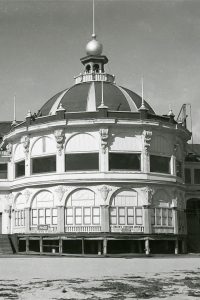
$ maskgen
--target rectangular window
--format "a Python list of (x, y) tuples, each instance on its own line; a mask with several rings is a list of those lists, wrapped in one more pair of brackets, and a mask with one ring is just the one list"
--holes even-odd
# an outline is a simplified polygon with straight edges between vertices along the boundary
[(52, 209), (49, 208), (45, 209), (45, 223), (46, 225), (50, 225), (51, 223), (51, 210)]
[(37, 225), (37, 210), (36, 209), (32, 209), (32, 225)]
[(77, 154), (79, 153), (76, 153), (72, 154), (66, 154), (65, 157), (65, 171), (73, 171), (92, 170), (99, 170), (99, 154), (97, 153), (83, 153)]
[(162, 218), (161, 209), (160, 208), (156, 208), (156, 225), (161, 225), (161, 216)]
[(38, 212), (38, 217), (39, 221), (38, 219), (39, 223), (38, 221), (39, 225), (44, 225), (45, 223), (44, 209), (39, 209)]
[(155, 208), (154, 208), (152, 209), (151, 210), (151, 224), (154, 225), (156, 224), (155, 219)]
[(172, 217), (173, 219), (172, 213), (172, 209), (169, 209), (168, 212), (168, 226), (172, 226)]
[(127, 224), (130, 225), (134, 225), (134, 208), (132, 208), (128, 207), (127, 210)]
[(194, 169), (194, 184), (200, 184), (200, 169)]
[(91, 211), (90, 207), (84, 207), (83, 210), (83, 221), (84, 225), (91, 225)]
[(141, 169), (141, 155), (139, 154), (133, 154), (126, 153), (128, 154), (120, 153), (109, 153), (109, 170), (130, 170), (134, 171), (136, 170), (140, 171)]
[(168, 216), (167, 212), (168, 214), (168, 209), (162, 208), (162, 224), (163, 226), (167, 226), (168, 225), (167, 218), (168, 220)]
[(136, 225), (142, 225), (142, 209), (141, 208), (137, 208), (135, 209), (136, 215)]
[(116, 225), (117, 223), (117, 209), (112, 207), (110, 209), (110, 221), (111, 225)]
[(32, 173), (34, 174), (43, 173), (52, 172), (56, 172), (56, 156), (47, 156), (49, 157), (32, 158)]
[(180, 161), (176, 160), (176, 176), (182, 178), (182, 163)]
[(76, 207), (75, 210), (75, 224), (78, 225), (82, 225), (82, 208), (80, 208)]
[(7, 163), (1, 163), (0, 166), (0, 179), (7, 179)]
[(53, 208), (52, 211), (52, 225), (57, 225), (57, 208)]
[(119, 207), (118, 210), (118, 224), (121, 225), (125, 225), (125, 207)]
[(95, 225), (99, 225), (100, 223), (100, 208), (96, 207), (94, 207), (93, 210), (93, 224)]
[(16, 179), (18, 177), (25, 176), (25, 160), (15, 163), (15, 175)]
[(66, 224), (68, 225), (72, 225), (73, 223), (73, 208), (72, 207), (68, 208), (70, 207), (66, 208)]
[(191, 169), (187, 168), (185, 168), (185, 183), (187, 184), (191, 184)]
[(164, 173), (169, 174), (170, 174), (170, 159), (169, 157), (165, 157), (153, 155), (150, 155), (150, 172)]

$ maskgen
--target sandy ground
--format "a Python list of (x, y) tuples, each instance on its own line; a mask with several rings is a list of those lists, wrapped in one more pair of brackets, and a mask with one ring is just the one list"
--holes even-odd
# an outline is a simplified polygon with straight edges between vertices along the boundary
[(39, 300), (52, 299), (58, 300), (71, 299), (85, 299), (89, 300), (106, 299), (117, 299), (121, 300), (138, 299), (171, 299), (175, 300), (196, 299), (200, 298), (200, 257), (184, 256), (159, 257), (149, 258), (145, 257), (137, 258), (109, 258), (51, 257), (28, 257), (12, 256), (10, 257), (0, 257), (0, 299), (16, 299), (31, 300), (35, 299)]

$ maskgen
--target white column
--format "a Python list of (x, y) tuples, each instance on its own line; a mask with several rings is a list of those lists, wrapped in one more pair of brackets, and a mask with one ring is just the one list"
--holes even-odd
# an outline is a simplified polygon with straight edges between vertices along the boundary
[(62, 153), (57, 152), (56, 157), (57, 173), (64, 173), (65, 171), (65, 153), (63, 148), (61, 152)]

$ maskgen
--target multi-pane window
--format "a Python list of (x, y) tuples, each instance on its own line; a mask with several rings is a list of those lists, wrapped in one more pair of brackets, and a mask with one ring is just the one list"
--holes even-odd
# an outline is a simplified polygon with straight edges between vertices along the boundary
[(66, 225), (100, 225), (100, 207), (66, 207)]
[(152, 225), (163, 226), (172, 226), (173, 223), (172, 218), (173, 218), (172, 213), (172, 209), (164, 208), (154, 208), (152, 209), (151, 218), (151, 223)]
[(25, 176), (25, 160), (21, 160), (23, 161), (16, 162), (15, 165), (15, 176), (16, 178), (19, 177)]
[(25, 226), (25, 215), (24, 210), (16, 210), (15, 213), (15, 226)]
[(92, 170), (99, 170), (99, 154), (97, 153), (72, 153), (74, 154), (68, 153), (70, 154), (65, 154), (65, 171), (73, 171)]
[(110, 224), (113, 225), (142, 225), (143, 223), (143, 215), (142, 208), (138, 207), (110, 207)]
[(54, 205), (53, 194), (47, 191), (42, 191), (36, 195), (32, 203), (31, 210), (31, 217), (32, 221), (31, 222), (32, 226), (43, 225), (57, 225), (57, 209)]
[(57, 225), (57, 208), (41, 208), (39, 209), (32, 209), (32, 224), (33, 226), (38, 225)]
[(141, 169), (141, 155), (138, 153), (118, 153), (110, 152), (109, 155), (109, 170), (125, 170), (140, 171)]
[(170, 158), (168, 157), (158, 156), (154, 155), (150, 155), (150, 172), (164, 173), (169, 174), (170, 174)]
[(0, 179), (7, 179), (7, 163), (1, 163), (0, 166)]

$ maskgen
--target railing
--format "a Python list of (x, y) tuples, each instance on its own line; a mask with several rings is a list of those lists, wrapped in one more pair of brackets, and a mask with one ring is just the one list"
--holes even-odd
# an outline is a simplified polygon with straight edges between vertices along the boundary
[(52, 233), (57, 232), (57, 227), (55, 226), (56, 227), (51, 227), (49, 226), (45, 227), (45, 225), (43, 226), (41, 226), (41, 229), (39, 226), (33, 227), (30, 228), (30, 232), (33, 233)]
[(111, 75), (112, 74), (102, 73), (96, 73), (92, 72), (94, 73), (89, 73), (81, 74), (73, 78), (75, 79), (75, 84), (82, 83), (80, 82), (97, 81), (102, 81), (109, 82), (113, 83), (115, 80), (115, 76)]
[(110, 231), (113, 232), (132, 233), (143, 233), (144, 231), (144, 226), (136, 225), (111, 225), (110, 227)]
[(89, 233), (92, 232), (100, 232), (101, 230), (101, 226), (65, 226), (65, 232), (85, 232)]

